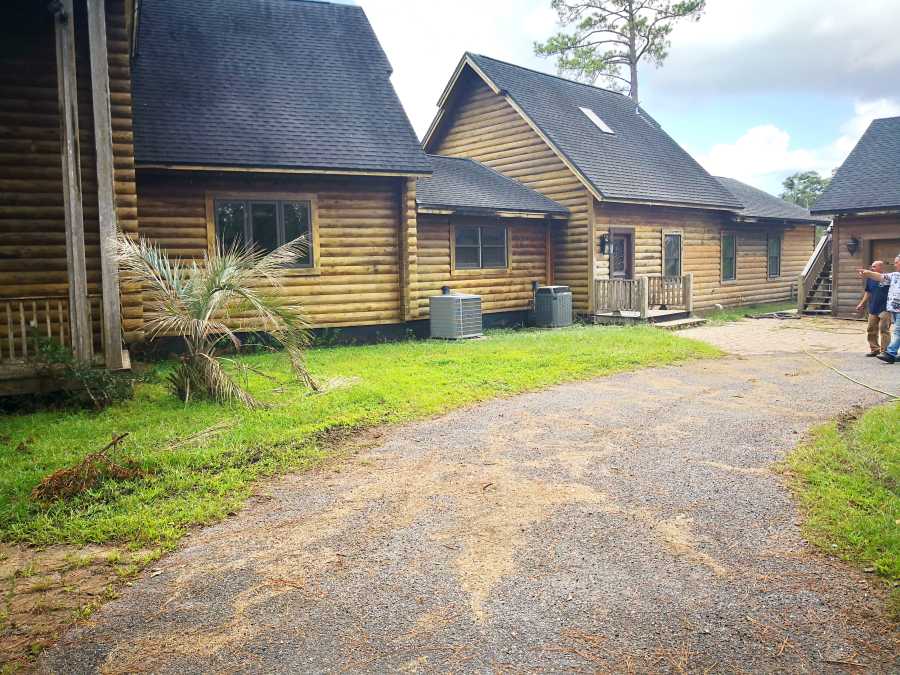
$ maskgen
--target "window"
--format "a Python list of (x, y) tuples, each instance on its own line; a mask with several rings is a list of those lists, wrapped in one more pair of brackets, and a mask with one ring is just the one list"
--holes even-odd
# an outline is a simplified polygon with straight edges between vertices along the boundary
[(614, 132), (592, 109), (584, 107), (579, 108), (586, 117), (605, 134), (614, 134)]
[(296, 261), (295, 266), (307, 268), (313, 266), (311, 202), (307, 200), (229, 199), (215, 200), (215, 219), (217, 234), (222, 246), (227, 250), (233, 246), (252, 245), (263, 251), (271, 251), (288, 242), (300, 237), (304, 237), (307, 245), (304, 254)]
[(767, 242), (768, 277), (773, 278), (779, 277), (781, 272), (781, 263), (782, 237), (779, 235), (769, 235)]
[(664, 234), (664, 277), (670, 279), (682, 277), (682, 234)]
[(507, 265), (507, 232), (505, 227), (499, 226), (455, 226), (455, 269), (505, 269)]
[(723, 234), (721, 242), (721, 271), (722, 281), (732, 281), (736, 279), (736, 236), (733, 234)]

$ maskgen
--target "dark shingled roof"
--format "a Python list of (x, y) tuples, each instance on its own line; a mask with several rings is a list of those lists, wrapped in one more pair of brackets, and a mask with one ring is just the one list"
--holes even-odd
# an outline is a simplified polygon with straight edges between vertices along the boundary
[(431, 168), (389, 79), (392, 69), (361, 7), (302, 0), (141, 0), (137, 54), (133, 71), (135, 150), (137, 163), (349, 170), (429, 174)]
[(743, 217), (759, 219), (767, 219), (800, 223), (817, 224), (827, 224), (831, 221), (827, 218), (816, 217), (810, 215), (809, 211), (798, 205), (791, 203), (744, 183), (731, 178), (723, 177), (717, 177), (718, 181), (746, 207), (737, 214)]
[[(738, 209), (742, 206), (642, 109), (626, 96), (599, 88), (531, 70), (479, 55), (468, 54), (471, 59), (495, 85), (508, 94), (556, 147), (583, 175), (605, 199), (627, 201), (646, 201), (703, 207)], [(582, 111), (581, 106), (593, 110), (615, 133), (607, 134), (594, 125)]]
[(812, 213), (828, 213), (900, 207), (900, 116), (874, 120), (851, 153), (836, 173), (827, 189), (812, 208)]
[(434, 172), (431, 177), (417, 179), (417, 205), (427, 208), (450, 208), (478, 212), (514, 211), (558, 215), (568, 215), (568, 209), (554, 201), (518, 182), (501, 174), (478, 162), (470, 159), (429, 155)]

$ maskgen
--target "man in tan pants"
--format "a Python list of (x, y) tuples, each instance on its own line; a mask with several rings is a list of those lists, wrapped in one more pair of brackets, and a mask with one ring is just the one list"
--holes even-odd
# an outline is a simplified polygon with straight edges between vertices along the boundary
[[(859, 313), (866, 311), (868, 320), (867, 333), (869, 348), (867, 356), (874, 357), (885, 351), (890, 343), (891, 321), (891, 314), (887, 310), (888, 285), (866, 278), (865, 293), (856, 308)], [(878, 274), (884, 274), (884, 261), (874, 261), (871, 266), (871, 270)]]

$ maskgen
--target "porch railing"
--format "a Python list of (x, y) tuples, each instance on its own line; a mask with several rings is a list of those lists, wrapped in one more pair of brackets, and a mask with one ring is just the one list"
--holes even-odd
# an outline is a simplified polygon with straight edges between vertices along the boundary
[[(0, 364), (21, 363), (35, 357), (38, 350), (38, 341), (43, 338), (51, 338), (66, 346), (71, 346), (71, 337), (69, 325), (69, 301), (67, 296), (42, 296), (36, 297), (0, 298)], [(102, 304), (100, 296), (89, 296), (89, 314), (95, 340), (95, 349), (102, 349), (102, 345), (96, 344), (100, 338), (99, 324), (102, 319)]]
[(676, 278), (650, 277), (643, 276), (632, 279), (597, 279), (594, 283), (594, 313), (613, 313), (636, 312), (642, 318), (647, 318), (650, 309), (679, 309), (689, 312), (693, 312), (693, 274), (689, 274)]

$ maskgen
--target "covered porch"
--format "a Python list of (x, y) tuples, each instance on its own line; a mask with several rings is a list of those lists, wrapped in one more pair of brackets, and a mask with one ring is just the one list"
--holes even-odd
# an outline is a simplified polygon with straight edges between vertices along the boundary
[(700, 324), (704, 321), (693, 316), (693, 273), (678, 277), (668, 278), (657, 276), (640, 276), (632, 278), (594, 279), (592, 303), (593, 310), (589, 318), (592, 323), (610, 325), (656, 324), (668, 328), (682, 328)]
[(49, 339), (68, 347), (78, 360), (115, 370), (129, 367), (123, 340), (123, 313), (115, 246), (117, 231), (135, 232), (137, 228), (132, 144), (128, 20), (131, 5), (123, 0), (62, 0), (52, 3), (13, 0), (0, 7), (0, 217), (0, 394), (35, 392), (43, 388), (35, 358), (40, 342)]

